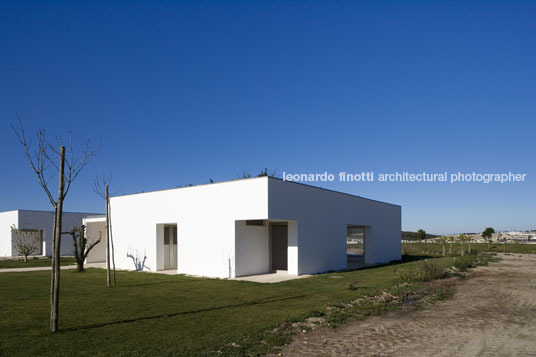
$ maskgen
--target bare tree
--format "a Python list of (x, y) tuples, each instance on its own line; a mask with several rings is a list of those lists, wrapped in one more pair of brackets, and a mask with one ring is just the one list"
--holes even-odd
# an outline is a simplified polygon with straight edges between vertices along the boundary
[(81, 227), (77, 227), (73, 228), (70, 232), (63, 232), (63, 234), (70, 234), (73, 240), (75, 259), (77, 263), (77, 271), (81, 272), (84, 271), (84, 263), (90, 251), (101, 241), (101, 237), (99, 235), (99, 239), (95, 241), (88, 241), (86, 234), (86, 226), (82, 225)]
[[(101, 147), (101, 139), (97, 145), (91, 145), (89, 139), (78, 156), (74, 154), (71, 132), (69, 128), (67, 148), (63, 145), (61, 136), (57, 136), (54, 146), (47, 140), (44, 129), (38, 130), (36, 134), (37, 145), (33, 148), (31, 138), (27, 138), (24, 129), (23, 122), (17, 113), (18, 127), (10, 125), (23, 148), (26, 158), (40, 185), (45, 192), (55, 212), (55, 216), (53, 232), (53, 252), (51, 286), (51, 301), (50, 328), (52, 332), (58, 331), (60, 274), (60, 267), (59, 262), (60, 254), (63, 202), (69, 191), (72, 183), (76, 180), (83, 168), (87, 166), (100, 151)], [(49, 187), (49, 182), (58, 174), (58, 193), (55, 198)]]
[[(115, 264), (115, 259), (113, 239), (111, 222), (110, 201), (109, 186), (112, 180), (112, 175), (110, 174), (109, 178), (104, 175), (101, 177), (97, 176), (94, 180), (94, 192), (98, 195), (105, 200), (106, 210), (106, 253), (107, 275), (107, 286), (110, 287), (110, 286), (115, 287), (116, 283)], [(113, 276), (111, 273), (110, 268), (110, 254), (111, 258), (113, 272)]]
[(27, 260), (28, 256), (38, 251), (40, 249), (39, 245), (41, 241), (36, 238), (35, 231), (33, 231), (17, 228), (14, 224), (10, 227), (12, 232), (15, 236), (15, 246), (18, 252), (24, 256), (25, 263), (28, 259)]

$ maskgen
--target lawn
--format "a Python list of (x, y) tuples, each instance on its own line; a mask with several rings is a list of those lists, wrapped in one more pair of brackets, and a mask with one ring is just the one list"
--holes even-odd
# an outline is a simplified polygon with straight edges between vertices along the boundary
[[(220, 351), (227, 355), (261, 354), (266, 352), (269, 345), (280, 343), (277, 336), (268, 332), (285, 322), (298, 320), (316, 314), (328, 307), (366, 295), (374, 295), (397, 284), (395, 269), (414, 269), (418, 261), (348, 272), (333, 273), (275, 284), (262, 284), (240, 281), (198, 278), (176, 275), (165, 275), (137, 272), (118, 272), (116, 289), (106, 288), (105, 270), (89, 269), (81, 274), (74, 270), (62, 271), (60, 317), (60, 333), (54, 334), (48, 333), (50, 272), (0, 273), (0, 331), (0, 355), (52, 355), (56, 356), (139, 355), (213, 355)], [(452, 265), (452, 258), (436, 258), (435, 262), (445, 267)], [(349, 289), (349, 283), (358, 281), (355, 289)]]
[[(28, 257), (28, 261), (26, 262), (22, 259), (0, 259), (0, 269), (13, 268), (40, 267), (51, 267), (51, 258), (33, 257)], [(75, 258), (65, 257), (60, 258), (60, 265), (71, 265), (76, 264)]]

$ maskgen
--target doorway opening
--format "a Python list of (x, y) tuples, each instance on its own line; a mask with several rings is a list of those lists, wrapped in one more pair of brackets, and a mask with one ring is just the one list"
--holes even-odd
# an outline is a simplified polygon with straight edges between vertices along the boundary
[(356, 225), (348, 224), (347, 227), (346, 241), (347, 243), (347, 268), (352, 269), (358, 268), (365, 265), (366, 243), (366, 236), (367, 226), (360, 225)]
[(288, 270), (288, 224), (286, 222), (276, 223), (270, 223), (270, 269), (273, 271), (283, 270), (286, 271)]
[(165, 225), (164, 228), (164, 269), (177, 269), (177, 251), (178, 253), (177, 244), (177, 225)]

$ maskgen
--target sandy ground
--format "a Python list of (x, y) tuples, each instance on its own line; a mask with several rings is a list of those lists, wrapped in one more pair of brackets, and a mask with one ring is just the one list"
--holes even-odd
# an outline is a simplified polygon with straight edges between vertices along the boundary
[(456, 282), (456, 293), (452, 298), (412, 311), (400, 311), (383, 316), (350, 322), (338, 329), (321, 328), (296, 337), (292, 343), (284, 347), (280, 354), (285, 356), (298, 355), (317, 356), (321, 355), (344, 356), (536, 356), (536, 255), (501, 255), (503, 260), (486, 267), (479, 267), (471, 272), (469, 279)]

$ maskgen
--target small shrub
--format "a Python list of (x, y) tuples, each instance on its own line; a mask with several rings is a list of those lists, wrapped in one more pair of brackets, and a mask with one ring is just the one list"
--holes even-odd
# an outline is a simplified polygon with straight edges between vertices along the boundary
[(416, 269), (411, 269), (407, 270), (405, 269), (396, 271), (395, 275), (399, 281), (405, 282), (420, 281), (427, 281), (440, 279), (446, 276), (445, 270), (440, 266), (434, 262), (426, 260), (420, 262)]
[(395, 271), (395, 275), (397, 280), (403, 282), (410, 282), (419, 280), (418, 273), (419, 272), (415, 269), (400, 269)]
[(443, 288), (440, 288), (435, 291), (435, 300), (439, 301), (444, 300), (448, 297), (447, 291)]
[(467, 257), (463, 256), (465, 257), (460, 257), (456, 258), (453, 265), (457, 269), (461, 272), (466, 272), (469, 268), (473, 268), (475, 266), (474, 264), (474, 260), (473, 258), (468, 256)]
[(350, 315), (343, 310), (339, 309), (336, 309), (327, 314), (326, 318), (326, 322), (327, 322), (329, 327), (334, 328), (339, 326), (343, 324), (350, 316)]
[(318, 310), (314, 310), (312, 311), (307, 315), (310, 317), (321, 317), (325, 315), (324, 312)]
[(370, 300), (364, 300), (359, 307), (359, 314), (363, 316), (377, 316), (382, 314), (390, 310), (389, 307), (390, 306), (386, 301)]
[(445, 272), (443, 268), (437, 264), (431, 261), (426, 260), (422, 262), (421, 263), (419, 267), (419, 268), (421, 272), (423, 281), (436, 280), (443, 278), (445, 274)]

